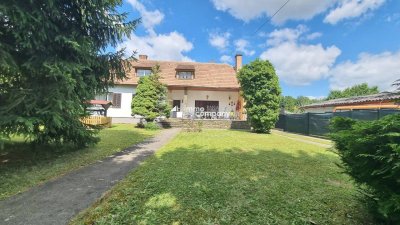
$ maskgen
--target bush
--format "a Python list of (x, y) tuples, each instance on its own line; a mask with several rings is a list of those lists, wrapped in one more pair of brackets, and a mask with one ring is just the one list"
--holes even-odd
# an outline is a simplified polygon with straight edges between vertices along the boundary
[(360, 188), (364, 186), (368, 188), (363, 188), (370, 196), (373, 203), (373, 209), (377, 216), (391, 224), (400, 224), (400, 114), (385, 117), (379, 120), (369, 122), (363, 121), (356, 121), (346, 118), (337, 117), (332, 120), (331, 125), (332, 132), (330, 136), (335, 143), (336, 148), (343, 162), (345, 171), (359, 184)]
[(279, 85), (279, 81), (274, 68), (270, 62), (257, 59), (249, 64), (244, 66), (239, 72), (238, 77), (242, 90), (243, 96), (246, 102), (245, 106), (249, 121), (254, 131), (258, 133), (268, 133), (275, 125), (278, 119), (280, 108), (280, 99), (281, 89)]
[(159, 130), (160, 128), (160, 127), (157, 122), (149, 122), (145, 124), (144, 125), (144, 129), (151, 130)]

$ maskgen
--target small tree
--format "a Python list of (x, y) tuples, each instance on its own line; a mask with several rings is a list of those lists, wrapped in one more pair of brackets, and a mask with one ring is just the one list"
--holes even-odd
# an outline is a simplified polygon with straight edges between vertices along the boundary
[(400, 91), (400, 79), (399, 79), (395, 81), (394, 81), (392, 85), (393, 86), (397, 87), (396, 88), (396, 90)]
[(258, 59), (245, 66), (239, 71), (238, 77), (243, 92), (243, 96), (246, 102), (245, 107), (247, 111), (248, 118), (255, 132), (263, 133), (268, 132), (274, 127), (279, 115), (281, 89), (279, 85), (279, 80), (275, 72), (273, 65), (268, 61)]
[(169, 116), (170, 107), (167, 100), (167, 90), (166, 86), (159, 81), (160, 77), (160, 70), (159, 65), (152, 68), (152, 74), (148, 76), (141, 77), (138, 83), (136, 94), (132, 102), (132, 113), (139, 115), (144, 116), (147, 121), (151, 121), (160, 116)]

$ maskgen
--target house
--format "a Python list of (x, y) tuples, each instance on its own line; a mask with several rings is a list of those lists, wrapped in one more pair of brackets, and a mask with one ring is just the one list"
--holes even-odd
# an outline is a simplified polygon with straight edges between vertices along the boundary
[(308, 105), (302, 107), (305, 112), (317, 113), (332, 112), (340, 111), (357, 110), (361, 110), (372, 109), (370, 110), (379, 109), (396, 109), (400, 110), (400, 103), (399, 105), (400, 97), (400, 92), (382, 92), (382, 93), (370, 95), (361, 96), (346, 98), (335, 99), (321, 102)]
[(235, 55), (235, 68), (227, 64), (213, 63), (185, 62), (151, 60), (145, 55), (139, 55), (139, 59), (131, 62), (132, 68), (126, 80), (116, 82), (115, 86), (109, 89), (107, 94), (101, 95), (95, 98), (101, 100), (107, 100), (111, 101), (113, 105), (108, 109), (108, 116), (113, 117), (113, 122), (133, 122), (135, 117), (131, 115), (131, 103), (134, 96), (140, 77), (146, 76), (151, 74), (151, 69), (156, 65), (160, 66), (161, 82), (167, 85), (168, 91), (168, 100), (173, 109), (171, 113), (171, 117), (182, 118), (223, 119), (229, 119), (242, 120), (246, 118), (243, 112), (243, 100), (239, 94), (240, 86), (236, 76), (237, 71), (242, 67), (242, 55)]

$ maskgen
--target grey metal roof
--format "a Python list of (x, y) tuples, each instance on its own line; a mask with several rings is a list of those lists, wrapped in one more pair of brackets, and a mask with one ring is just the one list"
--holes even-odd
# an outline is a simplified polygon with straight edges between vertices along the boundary
[(376, 94), (370, 95), (361, 96), (346, 98), (342, 98), (330, 100), (303, 106), (303, 108), (311, 108), (320, 107), (333, 106), (346, 105), (359, 103), (376, 102), (388, 100), (396, 100), (400, 99), (400, 91), (398, 92), (384, 92)]

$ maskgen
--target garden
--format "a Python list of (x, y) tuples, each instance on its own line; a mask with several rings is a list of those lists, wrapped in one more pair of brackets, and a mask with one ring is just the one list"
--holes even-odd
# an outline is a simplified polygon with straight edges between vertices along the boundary
[(273, 134), (258, 134), (245, 131), (221, 130), (205, 130), (199, 133), (191, 132), (181, 132), (177, 137), (146, 161), (100, 200), (73, 220), (72, 224), (375, 224), (365, 205), (360, 201), (361, 195), (349, 176), (344, 174), (338, 166), (340, 159), (337, 154), (316, 144), (308, 144)]

